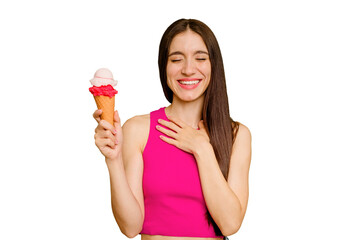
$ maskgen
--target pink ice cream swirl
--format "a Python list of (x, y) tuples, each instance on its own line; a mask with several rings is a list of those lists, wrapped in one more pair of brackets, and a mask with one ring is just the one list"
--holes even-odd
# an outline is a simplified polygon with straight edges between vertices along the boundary
[(100, 95), (112, 97), (119, 92), (110, 85), (103, 86), (105, 85), (102, 86), (98, 86), (100, 87), (94, 86), (89, 88), (89, 91), (95, 96), (100, 96)]

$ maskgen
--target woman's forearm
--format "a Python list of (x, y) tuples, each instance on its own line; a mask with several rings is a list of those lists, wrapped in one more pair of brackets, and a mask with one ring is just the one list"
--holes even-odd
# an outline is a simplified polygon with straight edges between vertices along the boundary
[(112, 208), (115, 219), (121, 231), (128, 237), (135, 237), (141, 231), (143, 222), (141, 209), (139, 204), (137, 200), (132, 192), (128, 183), (122, 161), (110, 161), (106, 158), (107, 165), (109, 172), (110, 177), (111, 197)]
[(226, 236), (234, 234), (239, 229), (243, 219), (245, 210), (243, 210), (239, 199), (232, 190), (225, 179), (221, 171), (215, 156), (212, 146), (210, 144), (200, 147), (200, 150), (195, 155), (198, 166), (201, 184), (206, 204), (211, 215), (222, 232)]

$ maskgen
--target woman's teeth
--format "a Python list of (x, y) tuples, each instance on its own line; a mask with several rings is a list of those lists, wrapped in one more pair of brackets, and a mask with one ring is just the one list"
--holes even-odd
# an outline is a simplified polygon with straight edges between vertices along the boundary
[(187, 85), (193, 85), (199, 83), (199, 80), (195, 80), (197, 81), (178, 81), (182, 84)]

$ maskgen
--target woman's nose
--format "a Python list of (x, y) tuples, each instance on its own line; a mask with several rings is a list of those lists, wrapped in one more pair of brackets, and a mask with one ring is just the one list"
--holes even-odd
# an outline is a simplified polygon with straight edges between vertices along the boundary
[(186, 75), (191, 75), (195, 73), (195, 66), (193, 62), (194, 61), (186, 60), (184, 63), (182, 70), (182, 73)]

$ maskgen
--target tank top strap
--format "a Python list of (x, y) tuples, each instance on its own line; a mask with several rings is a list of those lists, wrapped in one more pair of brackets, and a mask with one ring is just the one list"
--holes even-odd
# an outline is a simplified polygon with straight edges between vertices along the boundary
[(156, 129), (156, 125), (160, 124), (158, 123), (158, 119), (163, 119), (167, 121), (169, 121), (165, 113), (165, 107), (161, 107), (160, 109), (153, 111), (150, 114), (150, 134), (148, 135), (152, 136), (152, 137), (161, 135), (161, 132)]
[(165, 135), (156, 129), (156, 125), (158, 125), (158, 119), (163, 119), (169, 121), (165, 113), (165, 107), (161, 107), (160, 109), (150, 112), (150, 123), (149, 134), (147, 142), (143, 152), (143, 156), (147, 154), (149, 155), (151, 150), (153, 152), (155, 151), (151, 149), (149, 149), (151, 144), (153, 148), (157, 147), (161, 144), (166, 144), (161, 140), (159, 136), (161, 135)]
[[(151, 123), (153, 123), (154, 127), (157, 123), (158, 125), (158, 119), (162, 119), (167, 120), (169, 121), (166, 115), (165, 111), (165, 107), (161, 107), (160, 109), (153, 111), (150, 113)], [(151, 125), (152, 127), (152, 124)]]

